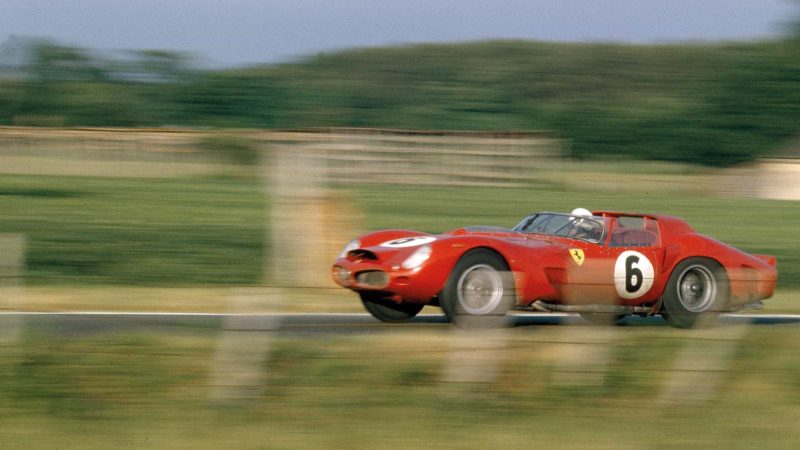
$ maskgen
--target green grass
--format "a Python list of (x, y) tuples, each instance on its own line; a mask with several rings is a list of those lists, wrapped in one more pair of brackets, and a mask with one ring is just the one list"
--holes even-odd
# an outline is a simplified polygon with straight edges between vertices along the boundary
[[(240, 176), (172, 179), (140, 179), (14, 176), (4, 175), (0, 177), (0, 233), (24, 233), (27, 241), (25, 283), (31, 285), (96, 284), (190, 286), (213, 284), (233, 285), (262, 283), (263, 257), (269, 252), (270, 243), (265, 241), (268, 210), (260, 179)], [(493, 225), (513, 227), (526, 213), (543, 210), (566, 211), (578, 206), (600, 209), (667, 213), (687, 219), (698, 231), (750, 252), (777, 255), (781, 287), (800, 287), (800, 240), (796, 239), (800, 213), (794, 202), (723, 198), (626, 187), (616, 191), (573, 191), (550, 184), (528, 189), (493, 189), (450, 187), (378, 186), (346, 187), (347, 195), (365, 214), (364, 229), (407, 228), (437, 233), (465, 225)]]
[(251, 284), (261, 281), (265, 220), (263, 190), (260, 184), (251, 179), (235, 177), (168, 179), (141, 179), (23, 176), (0, 176), (0, 233), (24, 233), (27, 242), (25, 275), (27, 284), (62, 284), (66, 283), (115, 284)]
[(599, 384), (564, 385), (562, 349), (589, 327), (542, 327), (511, 330), (495, 383), (449, 383), (442, 378), (455, 337), (443, 329), (399, 329), (378, 335), (316, 338), (275, 338), (263, 369), (264, 391), (239, 403), (218, 404), (208, 400), (216, 332), (209, 330), (110, 333), (63, 338), (58, 332), (29, 326), (21, 341), (0, 346), (0, 440), (5, 448), (261, 448), (525, 448), (535, 446), (546, 448), (791, 448), (800, 438), (795, 419), (800, 412), (800, 367), (795, 358), (800, 344), (795, 328), (752, 326), (733, 344), (732, 356), (718, 372), (719, 388), (706, 402), (680, 401), (662, 404), (663, 383), (676, 373), (675, 360), (686, 348), (718, 346), (720, 331), (696, 332), (653, 326), (616, 328), (610, 346), (611, 359)]

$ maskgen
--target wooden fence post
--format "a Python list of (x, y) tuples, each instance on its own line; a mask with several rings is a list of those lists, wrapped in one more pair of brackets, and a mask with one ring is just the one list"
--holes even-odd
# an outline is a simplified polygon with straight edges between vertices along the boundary
[[(25, 264), (25, 238), (23, 234), (5, 233), (0, 235), (0, 310), (11, 311), (19, 309), (19, 302), (22, 296), (22, 280)], [(15, 343), (21, 338), (22, 320), (19, 316), (9, 315), (3, 315), (0, 324), (0, 343)]]

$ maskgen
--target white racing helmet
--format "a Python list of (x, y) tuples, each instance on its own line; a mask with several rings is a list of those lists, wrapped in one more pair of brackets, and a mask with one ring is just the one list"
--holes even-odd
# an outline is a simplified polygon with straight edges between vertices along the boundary
[(585, 208), (575, 208), (570, 214), (571, 216), (578, 217), (590, 217), (592, 216), (592, 212)]

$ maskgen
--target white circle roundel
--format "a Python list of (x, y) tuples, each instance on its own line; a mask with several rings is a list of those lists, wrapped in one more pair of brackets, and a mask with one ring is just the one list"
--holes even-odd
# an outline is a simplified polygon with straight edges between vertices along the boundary
[(616, 291), (621, 298), (628, 299), (632, 299), (640, 297), (647, 293), (653, 285), (654, 277), (654, 269), (652, 264), (646, 256), (639, 252), (633, 251), (625, 251), (619, 255), (616, 261), (614, 269), (614, 280)]
[(436, 238), (431, 236), (417, 236), (413, 237), (401, 238), (388, 241), (378, 244), (382, 247), (397, 248), (403, 248), (423, 245), (432, 242), (436, 240)]

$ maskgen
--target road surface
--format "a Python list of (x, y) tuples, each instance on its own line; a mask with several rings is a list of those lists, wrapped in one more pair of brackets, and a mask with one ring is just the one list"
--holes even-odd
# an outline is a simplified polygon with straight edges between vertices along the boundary
[[(62, 313), (40, 312), (0, 312), (0, 328), (12, 321), (17, 324), (21, 322), (34, 328), (61, 335), (78, 335), (129, 330), (180, 330), (198, 332), (206, 330), (211, 333), (221, 329), (237, 329), (274, 331), (288, 335), (375, 333), (401, 329), (426, 328), (439, 329), (450, 326), (442, 315), (423, 314), (404, 324), (387, 324), (381, 323), (367, 314), (356, 313), (348, 314), (314, 313), (248, 314), (127, 312), (68, 312)], [(589, 324), (578, 315), (563, 313), (524, 313), (511, 316), (511, 327), (518, 328), (559, 325), (566, 326), (582, 326)], [(757, 326), (800, 325), (800, 315), (733, 314), (720, 317), (719, 324), (751, 324)], [(622, 326), (668, 326), (660, 316), (646, 318), (630, 317), (625, 319)]]

